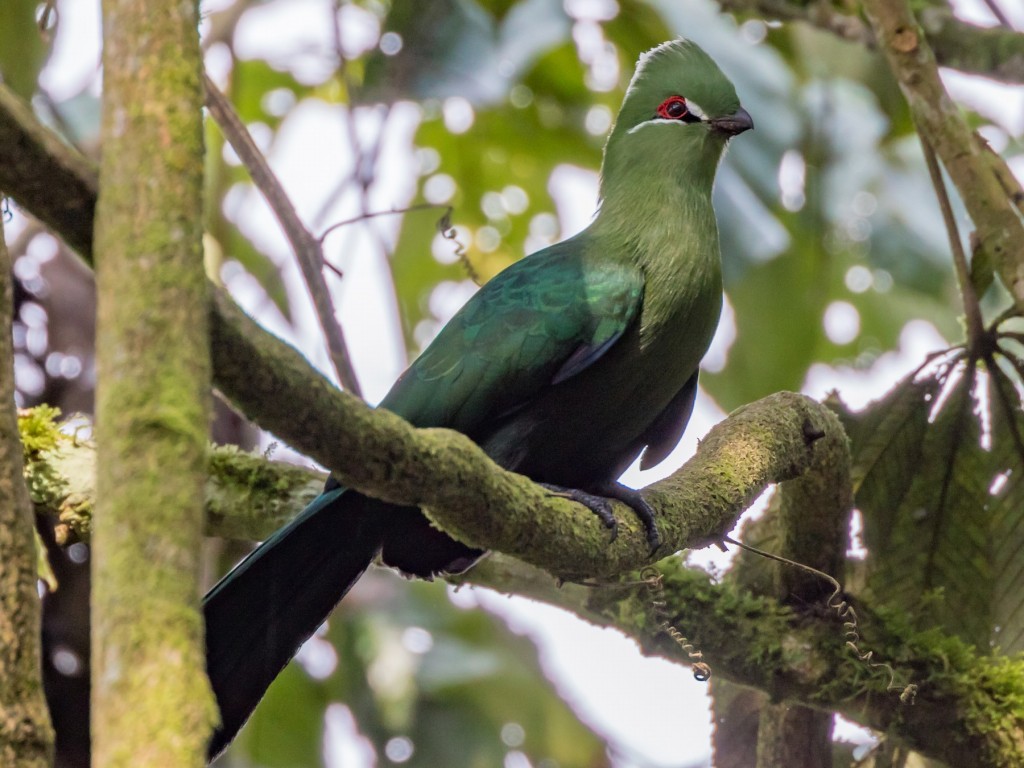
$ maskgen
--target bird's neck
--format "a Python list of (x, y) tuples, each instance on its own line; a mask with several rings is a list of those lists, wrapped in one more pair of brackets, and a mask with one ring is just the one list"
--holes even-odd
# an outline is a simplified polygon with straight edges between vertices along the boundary
[(648, 128), (624, 137), (613, 135), (606, 148), (601, 175), (600, 206), (592, 228), (596, 236), (620, 240), (638, 250), (636, 256), (641, 260), (670, 258), (686, 248), (678, 248), (688, 240), (717, 240), (711, 197), (715, 173), (724, 145), (709, 133), (693, 133), (678, 141), (664, 141), (665, 134)]
[[(690, 155), (672, 158), (662, 155), (660, 163), (654, 156), (634, 162), (615, 163), (615, 156), (607, 157), (602, 180), (602, 203), (589, 233), (600, 244), (598, 250), (613, 253), (636, 264), (644, 272), (646, 285), (643, 315), (641, 319), (642, 335), (658, 334), (667, 326), (675, 327), (702, 313), (710, 315), (716, 324), (721, 300), (721, 270), (718, 232), (711, 199), (711, 192), (717, 156), (710, 162), (689, 162)], [(713, 325), (698, 332), (714, 333)]]

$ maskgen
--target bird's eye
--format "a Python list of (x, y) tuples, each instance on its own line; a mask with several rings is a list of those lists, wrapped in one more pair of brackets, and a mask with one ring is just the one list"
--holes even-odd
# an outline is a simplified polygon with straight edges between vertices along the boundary
[(658, 116), (665, 119), (671, 119), (675, 120), (682, 119), (689, 114), (685, 98), (678, 96), (671, 96), (663, 101), (657, 110)]

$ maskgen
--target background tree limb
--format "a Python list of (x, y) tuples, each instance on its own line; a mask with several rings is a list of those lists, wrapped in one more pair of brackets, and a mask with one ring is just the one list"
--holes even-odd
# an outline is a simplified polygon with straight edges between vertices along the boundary
[[(92, 164), (36, 118), (29, 106), (6, 86), (0, 83), (0, 188), (60, 237), (92, 267), (93, 261), (93, 222), (98, 184), (96, 168)], [(222, 342), (231, 344), (232, 340), (265, 332), (240, 310), (232, 312), (229, 319), (218, 314), (225, 307), (234, 305), (228, 300), (210, 302), (211, 324), (218, 327), (236, 326), (221, 335)], [(224, 385), (216, 360), (233, 360), (253, 350), (227, 348), (214, 361), (213, 377), (216, 384)], [(265, 363), (257, 357), (246, 360), (249, 372), (259, 376)], [(232, 364), (229, 370), (243, 376), (249, 375)], [(62, 189), (62, 195), (53, 195), (53, 189)], [(236, 386), (244, 386), (244, 381), (238, 381)], [(218, 288), (211, 291), (222, 293)]]
[(1024, 251), (1024, 224), (1002, 180), (1012, 176), (999, 156), (989, 151), (986, 145), (970, 127), (946, 91), (939, 76), (937, 62), (928, 42), (905, 0), (864, 0), (864, 8), (909, 106), (920, 133), (934, 149), (953, 181), (976, 228), (977, 249), (987, 253), (1020, 311), (1024, 311), (1024, 265), (1019, 257)]
[[(1021, 662), (979, 655), (962, 643), (934, 632), (915, 633), (892, 617), (883, 618), (857, 605), (866, 646), (897, 663), (899, 673), (911, 673), (921, 689), (914, 705), (902, 703), (898, 691), (886, 691), (890, 677), (883, 669), (870, 669), (856, 660), (843, 643), (843, 627), (834, 614), (785, 607), (772, 598), (755, 596), (731, 583), (716, 584), (705, 572), (688, 568), (672, 557), (659, 564), (672, 621), (701, 650), (717, 676), (767, 692), (774, 701), (786, 701), (838, 712), (854, 721), (888, 733), (922, 753), (952, 765), (985, 768), (1019, 765), (1024, 761), (1024, 721), (1009, 703), (1024, 695), (1024, 666)], [(486, 560), (465, 575), (466, 582), (532, 598), (561, 607), (602, 626), (614, 627), (637, 641), (643, 651), (689, 664), (688, 655), (660, 631), (657, 610), (633, 587), (596, 589), (570, 584), (559, 586), (554, 579), (517, 561), (498, 556)]]
[(12, 266), (3, 235), (3, 223), (0, 215), (0, 681), (0, 764), (22, 768), (46, 768), (52, 761), (54, 737), (43, 693), (40, 653), (40, 604), (37, 589), (36, 550), (32, 508), (23, 476), (23, 460), (16, 415), (12, 328)]
[[(1024, 33), (1001, 27), (984, 27), (959, 20), (949, 7), (935, 6), (922, 9), (919, 16), (920, 23), (939, 65), (1009, 83), (1024, 83)], [(718, 0), (722, 9), (745, 16), (753, 15), (770, 21), (801, 21), (830, 32), (845, 40), (875, 48), (877, 40), (871, 28), (860, 16), (839, 10), (830, 2), (817, 2), (777, 0)]]
[(199, 603), (204, 484), (211, 403), (207, 320), (208, 290), (202, 255), (203, 140), (201, 70), (196, 3), (183, 2), (156, 7), (139, 0), (104, 0), (102, 154), (95, 232), (97, 277), (96, 497), (91, 598), (92, 674), (91, 741), (94, 766), (205, 766), (206, 746), (217, 714), (205, 671), (205, 643)]

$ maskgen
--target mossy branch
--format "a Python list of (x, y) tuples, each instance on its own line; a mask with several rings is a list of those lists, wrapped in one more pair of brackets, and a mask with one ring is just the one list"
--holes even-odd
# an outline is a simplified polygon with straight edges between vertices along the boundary
[[(672, 622), (700, 647), (716, 676), (769, 692), (773, 699), (839, 712), (855, 722), (884, 731), (920, 751), (953, 765), (996, 766), (1020, 765), (1024, 759), (1024, 747), (1014, 734), (1024, 733), (1017, 708), (1006, 704), (1024, 697), (1024, 663), (977, 654), (958, 641), (934, 632), (916, 634), (893, 618), (879, 617), (860, 604), (862, 644), (895, 664), (921, 687), (913, 707), (900, 702), (898, 692), (888, 691), (889, 673), (862, 665), (843, 643), (843, 627), (834, 613), (818, 609), (801, 611), (731, 583), (716, 584), (705, 574), (685, 568), (676, 558), (659, 563)], [(463, 576), (452, 580), (534, 598), (567, 609), (594, 623), (616, 628), (635, 639), (643, 650), (687, 665), (689, 658), (660, 630), (661, 615), (654, 610), (643, 587), (610, 585), (599, 589), (561, 583), (547, 572), (506, 555), (492, 554)], [(223, 449), (212, 450), (209, 492), (207, 534), (260, 538), (300, 510), (322, 481), (322, 474)], [(80, 474), (93, 462), (90, 444), (66, 437), (65, 447), (38, 453), (28, 466), (31, 474), (62, 475), (66, 488), (77, 488), (77, 476), (63, 476), (62, 466), (78, 465)], [(245, 509), (250, 503), (273, 510), (273, 519), (265, 520)], [(76, 462), (52, 457), (63, 450), (81, 455)], [(937, 728), (934, 723), (947, 721), (957, 712), (957, 728)], [(723, 450), (703, 440), (698, 452)], [(812, 472), (796, 482), (810, 482)]]
[[(923, 9), (919, 16), (922, 27), (940, 65), (1007, 83), (1024, 83), (1024, 33), (1003, 27), (982, 27), (959, 20), (949, 7), (936, 6)], [(722, 9), (741, 15), (786, 22), (801, 21), (832, 33), (845, 40), (874, 48), (878, 45), (870, 26), (859, 16), (850, 13), (848, 4), (805, 0), (717, 0)]]
[[(459, 433), (441, 429), (416, 429), (388, 411), (374, 410), (311, 373), (305, 360), (292, 349), (262, 333), (255, 340), (280, 346), (279, 354), (293, 359), (277, 361), (279, 377), (273, 380), (250, 379), (245, 395), (257, 404), (268, 398), (280, 403), (304, 402), (302, 410), (281, 405), (256, 416), (264, 427), (282, 432), (293, 444), (331, 468), (343, 484), (387, 501), (424, 507), (439, 526), (463, 542), (516, 556), (563, 578), (602, 577), (637, 568), (680, 549), (699, 547), (721, 540), (745, 508), (770, 483), (788, 480), (807, 471), (832, 442), (845, 443), (845, 435), (837, 419), (823, 406), (804, 396), (781, 392), (739, 410), (707, 434), (696, 456), (674, 475), (645, 489), (645, 496), (658, 511), (663, 543), (656, 554), (650, 553), (643, 529), (629, 508), (615, 503), (621, 531), (614, 543), (596, 517), (582, 506), (552, 494), (526, 477), (499, 468), (477, 446)], [(86, 517), (89, 506), (81, 494), (73, 495), (60, 483), (53, 483), (44, 503), (63, 511), (66, 522)], [(218, 519), (232, 518), (233, 534), (264, 535), (267, 529), (249, 530), (230, 512), (242, 505), (220, 503), (216, 509)], [(76, 464), (73, 448), (61, 447), (51, 468)], [(292, 480), (261, 478), (262, 487), (296, 488)], [(830, 467), (822, 470), (841, 476), (845, 469)], [(307, 501), (311, 490), (304, 485), (299, 493)]]
[(13, 311), (12, 264), (4, 239), (2, 217), (0, 217), (0, 765), (22, 768), (46, 768), (52, 764), (54, 736), (43, 692), (41, 653), (40, 614), (32, 507), (22, 474), (23, 465), (15, 408), (15, 386), (12, 326)]
[[(917, 750), (955, 765), (1004, 766), (1023, 764), (1024, 746), (1012, 734), (1024, 732), (1008, 702), (1024, 696), (1023, 664), (981, 656), (937, 632), (917, 634), (860, 606), (862, 643), (912, 676), (921, 687), (915, 706), (902, 705), (896, 692), (887, 691), (889, 674), (860, 664), (845, 646), (842, 627), (834, 613), (821, 610), (799, 612), (769, 597), (757, 596), (734, 584), (714, 584), (705, 574), (687, 569), (671, 558), (660, 564), (673, 623), (702, 649), (715, 674), (768, 692), (775, 699), (841, 712), (852, 720), (888, 732)], [(808, 466), (801, 460), (789, 466), (764, 459), (769, 451), (787, 444), (798, 454), (804, 453), (808, 432), (801, 418), (819, 406), (796, 395), (768, 398), (732, 416), (701, 443), (696, 457), (649, 498), (659, 506), (686, 509), (690, 501), (673, 499), (672, 487), (695, 481), (710, 504), (735, 504), (738, 511), (776, 469), (789, 478)], [(322, 482), (322, 474), (223, 449), (211, 453), (207, 534), (260, 538), (301, 509)], [(689, 664), (689, 658), (660, 629), (661, 618), (640, 588), (611, 586), (597, 589), (562, 583), (547, 572), (505, 555), (493, 554), (459, 579), (469, 583), (538, 599), (567, 609), (595, 623), (615, 627), (636, 639), (644, 651)], [(60, 476), (66, 489), (75, 489), (93, 460), (90, 445), (64, 436), (62, 446), (37, 453), (29, 468), (31, 475)], [(841, 499), (843, 492), (811, 471), (796, 481), (805, 491), (816, 484)], [(793, 435), (766, 441), (759, 438), (776, 418), (796, 429)], [(828, 463), (831, 451), (846, 448), (838, 443), (828, 448), (824, 438), (812, 442), (816, 459)], [(952, 713), (965, 713), (958, 728), (935, 728), (935, 722), (946, 722)], [(575, 506), (557, 499), (554, 513), (576, 515)], [(426, 472), (426, 483), (444, 485), (440, 473)], [(271, 511), (268, 520), (248, 509), (251, 504)], [(595, 525), (596, 537), (607, 545), (607, 532)], [(447, 459), (443, 447), (434, 458), (440, 466)], [(740, 466), (727, 470), (728, 458), (740, 458)], [(518, 483), (530, 483), (517, 477), (508, 486), (518, 493)], [(75, 475), (63, 475), (64, 466), (76, 466)], [(35, 498), (51, 506), (60, 497)], [(370, 411), (369, 417), (383, 416), (389, 422), (396, 417)], [(642, 534), (634, 533), (644, 558)], [(787, 417), (771, 414), (795, 408)], [(842, 442), (841, 432), (827, 439)]]
[[(783, 486), (778, 503), (773, 509), (777, 514), (776, 525), (781, 534), (778, 555), (829, 575), (838, 581), (843, 579), (850, 513), (853, 502), (852, 486), (849, 475), (850, 457), (846, 441), (830, 441), (818, 455), (818, 471), (809, 472)], [(773, 768), (777, 766), (826, 766), (832, 763), (832, 713), (786, 703), (768, 703), (760, 712), (756, 753), (756, 768)], [(772, 595), (781, 602), (793, 605), (832, 604), (833, 585), (817, 574), (776, 561)]]
[[(887, 691), (889, 673), (862, 665), (843, 643), (841, 624), (833, 613), (787, 607), (772, 598), (754, 595), (732, 583), (717, 584), (704, 572), (687, 568), (677, 559), (667, 559), (658, 565), (673, 621), (701, 650), (717, 676), (767, 692), (772, 699), (844, 714), (850, 720), (886, 733), (915, 750), (953, 766), (1001, 768), (1024, 765), (1024, 722), (1018, 702), (1024, 700), (1024, 660), (985, 655), (937, 631), (916, 633), (894, 616), (879, 616), (858, 604), (864, 644), (912, 673), (920, 691), (913, 706), (900, 701), (899, 691)], [(536, 599), (570, 611), (598, 625), (613, 627), (635, 639), (643, 652), (688, 664), (687, 654), (659, 630), (660, 617), (639, 587), (588, 588), (572, 584), (560, 585), (547, 574), (510, 558), (494, 555), (464, 575), (464, 582)]]
[[(68, 244), (89, 266), (93, 266), (93, 224), (98, 186), (98, 170), (92, 162), (81, 155), (35, 117), (29, 105), (0, 82), (0, 192), (10, 196)], [(210, 324), (217, 327), (232, 326), (231, 333), (222, 333), (221, 338), (229, 345), (234, 338), (249, 336), (263, 332), (257, 324), (241, 312), (232, 312), (229, 318), (220, 315), (221, 309), (233, 304), (222, 295), (220, 301), (210, 301)], [(221, 349), (220, 361), (245, 354), (242, 349)], [(258, 357), (247, 360), (249, 370), (259, 374), (264, 363)], [(226, 383), (214, 360), (213, 381), (222, 386)], [(219, 289), (210, 286), (211, 295), (224, 293)], [(231, 373), (238, 373), (238, 366), (231, 365)]]
[[(208, 474), (206, 489), (206, 535), (237, 539), (262, 540), (290, 520), (321, 492), (326, 475), (320, 471), (278, 462), (244, 452), (232, 446), (211, 447), (207, 458)], [(61, 429), (51, 409), (40, 407), (22, 413), (19, 424), (25, 451), (25, 473), (32, 500), (38, 509), (54, 521), (56, 541), (62, 545), (91, 538), (95, 493), (96, 452), (94, 443)], [(45, 433), (48, 439), (43, 443), (36, 438)]]
[[(466, 437), (446, 429), (415, 429), (394, 414), (372, 408), (333, 387), (316, 373), (298, 352), (266, 333), (222, 338), (241, 326), (231, 323), (212, 327), (215, 366), (234, 387), (221, 391), (255, 421), (331, 469), (344, 485), (392, 502), (423, 507), (441, 528), (468, 544), (509, 553), (566, 578), (615, 574), (652, 561), (643, 530), (629, 509), (617, 504), (621, 535), (610, 545), (607, 531), (588, 509), (555, 496), (522, 476), (501, 469)], [(784, 481), (805, 472), (818, 453), (837, 440), (845, 444), (845, 432), (829, 410), (809, 398), (782, 392), (737, 411), (705, 438), (695, 458), (673, 476), (648, 488), (644, 495), (658, 510), (663, 543), (656, 556), (717, 541), (768, 483)], [(257, 357), (267, 363), (258, 374), (248, 369), (246, 361)], [(239, 310), (228, 302), (217, 316), (229, 318)], [(245, 350), (240, 358), (223, 355), (226, 349)]]

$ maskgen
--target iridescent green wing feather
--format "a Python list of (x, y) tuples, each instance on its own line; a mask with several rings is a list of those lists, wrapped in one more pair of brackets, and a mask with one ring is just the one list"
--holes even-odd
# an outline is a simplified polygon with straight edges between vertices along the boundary
[(602, 356), (634, 321), (641, 304), (644, 286), (642, 273), (634, 266), (616, 261), (585, 259), (580, 238), (551, 247), (512, 266), (490, 281), (460, 310), (396, 384), (381, 405), (419, 426), (447, 426), (471, 435), (499, 417), (525, 405), (543, 389), (579, 374)]

